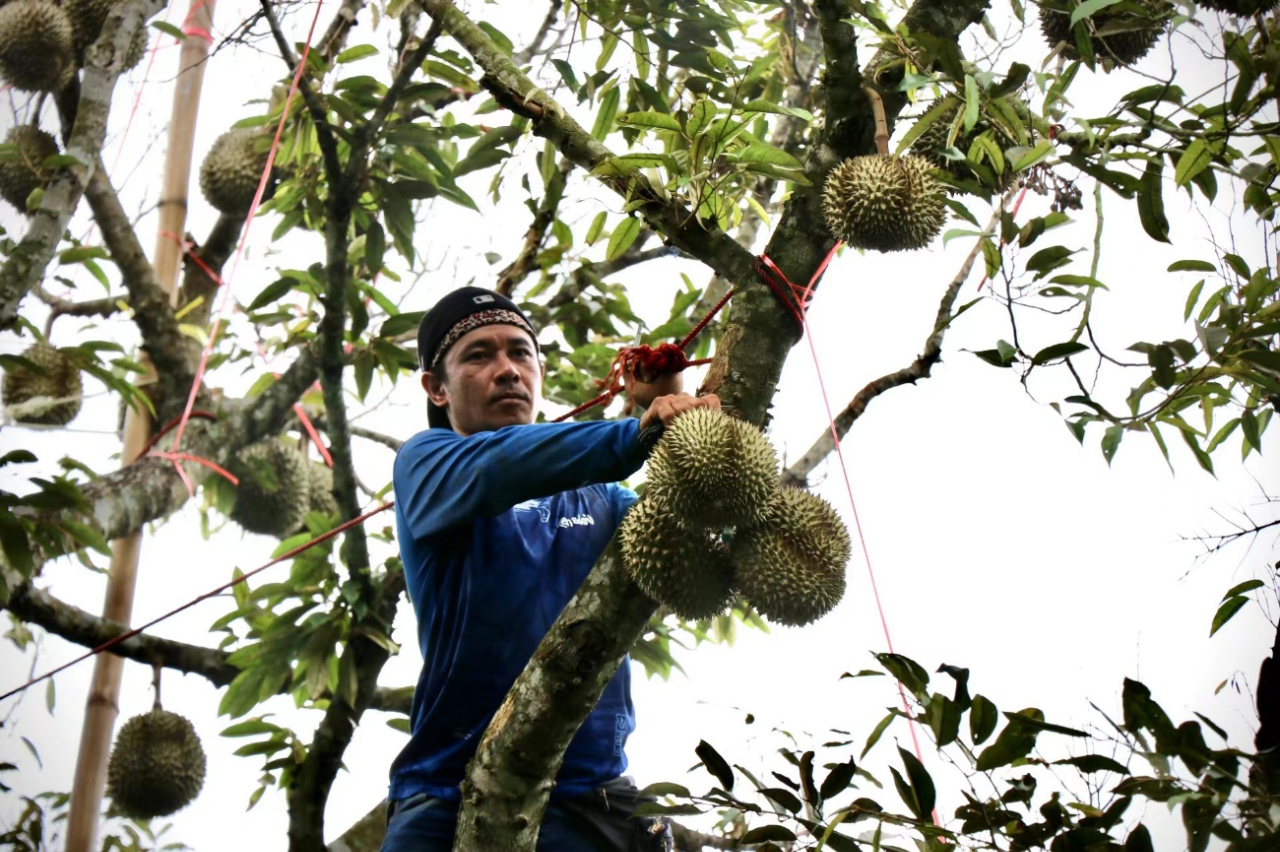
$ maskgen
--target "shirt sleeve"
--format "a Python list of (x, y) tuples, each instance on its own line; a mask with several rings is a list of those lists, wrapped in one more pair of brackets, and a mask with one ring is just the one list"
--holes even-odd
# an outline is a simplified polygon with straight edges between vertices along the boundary
[(592, 484), (613, 483), (640, 469), (647, 455), (638, 433), (638, 420), (517, 425), (464, 437), (445, 429), (429, 429), (415, 435), (402, 446), (395, 460), (393, 482), (397, 504), (414, 539), (434, 535), (473, 518), (500, 514), (520, 502)]

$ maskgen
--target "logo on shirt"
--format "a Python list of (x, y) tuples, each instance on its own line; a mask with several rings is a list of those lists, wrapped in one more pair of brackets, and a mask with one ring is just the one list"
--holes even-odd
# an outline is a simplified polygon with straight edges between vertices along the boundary
[(558, 525), (560, 528), (565, 529), (575, 526), (593, 526), (595, 523), (593, 516), (586, 514), (581, 514), (573, 517), (564, 517), (559, 520)]
[(617, 714), (615, 718), (615, 733), (614, 754), (619, 756), (623, 754), (624, 745), (630, 730), (628, 718), (625, 714)]
[(532, 499), (517, 504), (513, 507), (513, 511), (522, 513), (527, 512), (538, 512), (543, 523), (548, 523), (550, 520), (550, 508), (546, 503), (546, 499)]

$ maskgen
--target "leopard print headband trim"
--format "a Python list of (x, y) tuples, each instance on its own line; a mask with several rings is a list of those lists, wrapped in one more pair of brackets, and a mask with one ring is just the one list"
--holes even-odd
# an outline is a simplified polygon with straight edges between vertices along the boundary
[(444, 337), (434, 353), (428, 369), (434, 369), (443, 357), (447, 350), (463, 336), (471, 331), (484, 326), (496, 324), (514, 325), (528, 332), (537, 346), (536, 335), (527, 321), (517, 313), (504, 309), (492, 309), (474, 313), (459, 321)]

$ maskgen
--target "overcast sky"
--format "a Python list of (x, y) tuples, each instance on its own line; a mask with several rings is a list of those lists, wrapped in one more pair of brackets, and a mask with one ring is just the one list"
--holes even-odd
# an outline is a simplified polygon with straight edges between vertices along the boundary
[[(1174, 475), (1148, 437), (1129, 435), (1109, 468), (1097, 448), (1098, 431), (1080, 447), (1048, 403), (1071, 392), (1059, 374), (1039, 370), (1025, 389), (1014, 372), (992, 368), (964, 350), (985, 349), (1010, 333), (1004, 307), (987, 298), (949, 329), (942, 362), (929, 380), (875, 400), (844, 446), (847, 469), (895, 648), (933, 670), (942, 662), (972, 668), (971, 687), (1007, 710), (1039, 706), (1053, 723), (1081, 726), (1102, 724), (1090, 701), (1117, 717), (1123, 677), (1141, 678), (1178, 723), (1200, 711), (1230, 731), (1237, 747), (1250, 748), (1254, 718), (1249, 691), (1274, 632), (1265, 611), (1251, 605), (1212, 640), (1207, 632), (1219, 598), (1231, 585), (1266, 573), (1278, 550), (1272, 534), (1201, 561), (1194, 535), (1227, 530), (1246, 515), (1270, 521), (1265, 495), (1280, 493), (1276, 430), (1268, 435), (1266, 455), (1240, 463), (1238, 433), (1216, 453), (1217, 478), (1204, 473), (1178, 441), (1171, 442)], [(871, 667), (886, 642), (857, 538), (845, 600), (833, 613), (809, 628), (742, 632), (736, 645), (678, 654), (687, 674), (649, 682), (637, 666), (634, 690), (639, 728), (627, 747), (638, 782), (680, 781), (702, 792), (712, 781), (701, 769), (686, 779), (700, 737), (752, 771), (786, 768), (774, 752), (788, 730), (800, 748), (834, 739), (827, 729), (849, 730), (856, 750), (898, 696), (888, 678), (840, 680), (841, 673)], [(843, 254), (831, 265), (810, 315), (813, 338), (832, 404), (839, 409), (866, 382), (912, 361), (931, 329), (939, 298), (973, 244), (970, 237), (905, 255)], [(1100, 342), (1117, 355), (1132, 342), (1183, 337), (1182, 306), (1195, 277), (1164, 270), (1178, 258), (1215, 259), (1209, 233), (1226, 242), (1234, 220), (1235, 251), (1256, 265), (1267, 257), (1260, 233), (1237, 214), (1238, 199), (1225, 187), (1214, 208), (1194, 207), (1169, 185), (1165, 195), (1174, 243), (1155, 245), (1140, 229), (1132, 205), (1106, 192), (1101, 278), (1111, 288), (1098, 296), (1093, 317)], [(209, 756), (210, 775), (200, 799), (176, 816), (170, 838), (195, 846), (284, 847), (286, 819), (283, 794), (273, 788), (248, 814), (242, 812), (259, 773), (259, 759), (230, 756), (244, 742), (219, 738), (218, 693), (200, 678), (166, 674), (165, 706), (195, 720)], [(437, 201), (416, 239), (430, 272), (403, 301), (404, 310), (419, 310), (456, 285), (488, 282), (521, 245), (528, 216), (513, 165), (498, 206), (485, 200), (490, 171), (464, 179), (482, 214)], [(155, 528), (145, 541), (135, 620), (149, 619), (266, 560), (276, 542), (228, 526), (203, 543), (194, 510)], [(22, 768), (2, 779), (20, 794), (70, 789), (90, 663), (56, 678), (57, 710), (46, 712), (43, 687), (1, 707), (0, 758)], [(128, 210), (147, 211), (157, 198), (176, 50), (165, 47), (144, 85), (145, 62), (119, 88), (105, 157)], [(209, 64), (197, 138), (197, 162), (228, 123), (258, 111), (245, 101), (262, 96), (283, 67), (248, 46), (220, 51)], [(329, 802), (327, 824), (333, 837), (384, 796), (388, 766), (406, 739), (370, 712), (359, 730)], [(88, 399), (70, 434), (9, 426), (0, 433), (0, 450), (29, 446), (47, 471), (67, 451), (101, 472), (115, 469), (117, 400), (100, 393)], [(786, 365), (769, 435), (782, 456), (794, 460), (827, 426), (808, 345), (799, 345)], [(269, 244), (274, 215), (256, 222), (231, 288), (246, 303), (284, 267), (307, 265), (323, 256), (316, 237)], [(651, 326), (664, 321), (683, 271), (701, 285), (709, 274), (698, 263), (673, 259), (649, 263), (618, 278)], [(407, 376), (394, 390), (375, 387), (360, 424), (404, 439), (425, 426), (422, 394)], [(60, 598), (97, 612), (104, 579), (64, 560), (46, 566), (41, 583)], [(50, 636), (35, 656), (0, 647), (0, 690), (82, 651)], [(1130, 75), (1082, 75), (1071, 92), (1078, 115), (1096, 115), (1139, 82)], [(384, 685), (413, 684), (421, 664), (407, 603), (393, 636), (404, 648), (381, 675)], [(229, 599), (207, 603), (154, 632), (183, 641), (214, 644), (206, 626), (232, 606)], [(469, 5), (520, 42), (537, 26), (542, 4)], [(602, 208), (620, 214), (620, 202), (577, 181), (562, 207), (562, 217), (582, 227)], [(1217, 79), (1184, 36), (1174, 40), (1187, 93), (1205, 90)], [(150, 669), (127, 665), (121, 719), (150, 708)], [(383, 447), (357, 442), (360, 476), (376, 488), (389, 480), (393, 454)], [(278, 697), (257, 708), (309, 738), (319, 716)], [(817, 471), (815, 488), (853, 524), (841, 469), (830, 462)], [(1082, 183), (1088, 208), (1052, 237), (1073, 248), (1089, 248), (1094, 228), (1089, 183)], [(960, 804), (958, 777), (925, 745), (925, 763), (940, 781), (943, 814)], [(1062, 323), (1041, 315), (1019, 324), (1028, 351), (1062, 338)], [(906, 727), (895, 724), (865, 764), (887, 782), (893, 739), (910, 748)], [(224, 37), (256, 4), (239, 0), (219, 4), (214, 34)], [(188, 231), (205, 234), (216, 216), (194, 190)], [(1104, 373), (1098, 385), (1116, 401), (1141, 378)], [(211, 381), (237, 394), (256, 377), (223, 369)], [(1043, 58), (1039, 34), (1000, 60)], [(1029, 193), (1019, 221), (1047, 212), (1048, 200)], [(13, 793), (0, 798), (0, 821), (12, 820), (22, 806)], [(57, 345), (75, 340), (76, 321), (63, 318), (54, 331)], [(389, 34), (360, 27), (352, 41), (384, 45)], [(1142, 68), (1157, 75), (1170, 62), (1163, 44)], [(519, 167), (530, 167), (542, 140), (523, 140)], [(147, 212), (138, 227), (144, 245), (151, 245), (155, 217)], [(99, 297), (98, 284), (80, 273), (78, 296)], [(1064, 756), (1071, 744), (1045, 737), (1045, 755)], [(980, 268), (970, 275), (960, 303), (977, 297)], [(121, 139), (135, 95), (143, 93), (127, 139)], [(0, 351), (16, 354), (23, 344), (6, 332)], [(20, 232), (21, 221), (4, 207), (0, 224)], [(105, 333), (131, 342), (133, 329), (112, 325)], [(311, 16), (298, 14), (291, 25), (300, 39)], [(89, 223), (82, 213), (70, 230), (84, 235)], [(1088, 272), (1085, 251), (1068, 272)], [(495, 268), (483, 259), (490, 250), (504, 257)], [(20, 487), (7, 468), (0, 487)], [(19, 737), (39, 748), (39, 767)], [(380, 73), (382, 58), (367, 60), (368, 73)], [(893, 795), (865, 790), (888, 805)], [(819, 755), (841, 760), (848, 748)]]

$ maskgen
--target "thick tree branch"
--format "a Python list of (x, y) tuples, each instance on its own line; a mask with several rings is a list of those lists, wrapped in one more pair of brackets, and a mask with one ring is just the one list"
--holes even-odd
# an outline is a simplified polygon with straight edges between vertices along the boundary
[(135, 33), (164, 5), (158, 0), (128, 0), (111, 9), (98, 39), (87, 51), (75, 121), (64, 152), (78, 162), (60, 168), (45, 191), (39, 207), (33, 214), (25, 236), (0, 268), (0, 329), (10, 329), (16, 321), (19, 303), (32, 288), (42, 280), (68, 223), (95, 168), (105, 135), (112, 94), (118, 77), (122, 71), (124, 58)]
[(568, 159), (562, 158), (546, 189), (525, 237), (524, 245), (514, 261), (500, 272), (494, 290), (510, 298), (516, 286), (524, 280), (535, 267), (537, 258), (548, 230), (555, 219), (563, 195), (568, 174), (572, 171), (573, 165)]
[[(341, 182), (343, 173), (333, 129), (328, 120), (326, 105), (311, 84), (305, 69), (298, 79), (298, 89), (302, 94), (316, 130), (317, 143), (320, 147), (326, 173), (331, 184), (336, 186)], [(287, 38), (283, 32), (272, 7), (272, 0), (260, 0), (260, 6), (283, 59), (291, 73), (296, 73), (299, 60), (294, 54)]]
[(862, 78), (858, 68), (856, 37), (850, 18), (851, 13), (846, 0), (816, 0), (813, 7), (819, 22), (825, 62), (824, 87), (829, 137), (835, 138), (841, 135), (835, 128), (854, 117), (865, 106), (861, 94)]
[(143, 349), (149, 356), (163, 382), (177, 388), (189, 387), (193, 377), (190, 339), (181, 333), (167, 294), (161, 286), (111, 183), (100, 158), (86, 186), (85, 195), (108, 248), (121, 273), (133, 313), (133, 319), (141, 334)]
[(120, 297), (107, 297), (79, 302), (61, 298), (50, 293), (38, 284), (30, 292), (51, 309), (45, 327), (45, 337), (49, 336), (54, 323), (60, 316), (101, 317), (110, 316), (122, 310), (121, 305), (124, 300)]
[[(952, 313), (957, 296), (981, 251), (984, 237), (994, 233), (999, 224), (1002, 212), (1016, 189), (1007, 194), (966, 258), (957, 274), (947, 287), (940, 301), (932, 331), (926, 339), (922, 353), (908, 366), (880, 377), (864, 386), (835, 418), (834, 425), (840, 439), (845, 437), (853, 424), (864, 412), (872, 400), (891, 389), (931, 377), (931, 368), (941, 360), (942, 345), (945, 332), (954, 318)], [(808, 476), (836, 447), (836, 437), (830, 429), (825, 429), (806, 453), (783, 473), (782, 484), (806, 488)]]
[(331, 62), (345, 46), (351, 30), (355, 27), (357, 15), (366, 6), (367, 0), (343, 0), (322, 37), (319, 39), (315, 48), (326, 61)]
[[(71, 642), (89, 648), (97, 647), (127, 632), (131, 628), (107, 620), (60, 600), (45, 590), (37, 589), (27, 583), (14, 590), (6, 606), (18, 618)], [(216, 687), (227, 686), (242, 670), (229, 663), (230, 652), (171, 640), (144, 633), (129, 638), (114, 646), (110, 653), (148, 666), (157, 665), (179, 672), (203, 677)], [(378, 687), (368, 709), (408, 715), (412, 699), (412, 687), (390, 688)], [(279, 689), (281, 694), (288, 694), (294, 686), (288, 682)]]

